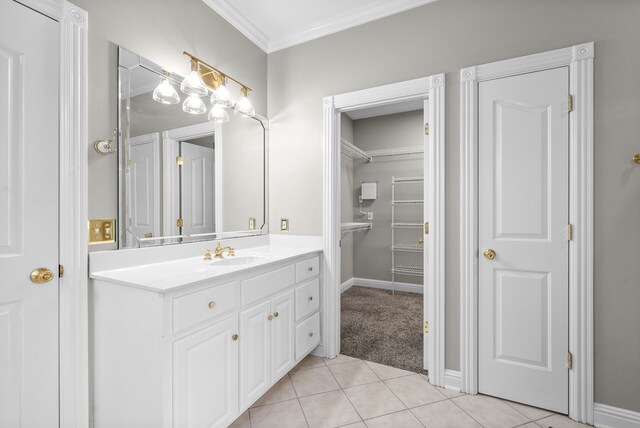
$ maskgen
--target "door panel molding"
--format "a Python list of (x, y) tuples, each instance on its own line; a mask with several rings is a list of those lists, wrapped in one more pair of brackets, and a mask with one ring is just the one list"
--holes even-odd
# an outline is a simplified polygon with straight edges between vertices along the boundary
[(570, 74), (570, 92), (574, 99), (574, 107), (569, 120), (570, 134), (569, 138), (570, 178), (569, 221), (573, 226), (573, 240), (569, 242), (569, 350), (573, 355), (573, 369), (569, 371), (569, 417), (575, 420), (592, 424), (593, 420), (593, 220), (594, 194), (593, 163), (593, 73), (594, 43), (592, 42), (548, 52), (482, 65), (465, 68), (460, 71), (461, 87), (460, 143), (461, 147), (461, 209), (460, 213), (461, 251), (461, 308), (461, 353), (460, 357), (461, 391), (473, 394), (478, 393), (478, 148), (478, 83), (487, 80), (567, 66)]

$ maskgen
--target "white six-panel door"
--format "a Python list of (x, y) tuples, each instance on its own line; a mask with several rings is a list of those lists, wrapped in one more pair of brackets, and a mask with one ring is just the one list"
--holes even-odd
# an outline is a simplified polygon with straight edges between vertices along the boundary
[(183, 164), (181, 168), (182, 180), (182, 216), (184, 223), (182, 234), (214, 233), (215, 229), (215, 223), (214, 202), (215, 198), (214, 179), (214, 149), (185, 142), (181, 142), (180, 147)]
[[(0, 4), (0, 270), (2, 277), (0, 284), (0, 427), (5, 428), (58, 426), (58, 338), (58, 165), (59, 57), (59, 23), (13, 1), (3, 0)], [(30, 273), (37, 268), (47, 268), (52, 274), (48, 282), (35, 283), (30, 280)]]
[(569, 114), (568, 110), (569, 70), (565, 67), (482, 82), (478, 86), (479, 123), (479, 225), (479, 392), (564, 413), (568, 412), (568, 264)]

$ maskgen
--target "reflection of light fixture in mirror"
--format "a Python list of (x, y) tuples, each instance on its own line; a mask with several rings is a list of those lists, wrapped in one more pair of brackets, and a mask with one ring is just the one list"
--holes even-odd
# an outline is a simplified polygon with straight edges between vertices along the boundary
[(192, 58), (191, 63), (191, 72), (183, 80), (180, 86), (182, 92), (188, 95), (193, 95), (198, 97), (202, 97), (207, 95), (208, 91), (206, 86), (204, 82), (200, 76), (198, 69), (198, 62)]
[(214, 90), (211, 97), (211, 101), (212, 105), (218, 104), (225, 108), (233, 107), (234, 101), (232, 97), (230, 92), (226, 86), (226, 77), (221, 78), (222, 83)]
[(154, 89), (153, 94), (153, 98), (154, 100), (163, 104), (177, 104), (180, 102), (180, 98), (177, 92), (173, 86), (169, 79), (170, 73), (163, 71), (163, 75), (165, 76), (160, 84)]
[(183, 111), (188, 113), (197, 115), (206, 113), (206, 107), (202, 99), (196, 95), (189, 95), (185, 100), (182, 107)]
[(233, 111), (237, 114), (239, 113), (244, 117), (251, 117), (255, 116), (255, 109), (252, 105), (248, 98), (248, 94), (249, 90), (247, 87), (243, 87), (241, 91), (243, 96), (236, 104)]
[(208, 119), (216, 123), (225, 123), (229, 121), (229, 116), (224, 107), (220, 104), (214, 104), (210, 111), (208, 115)]

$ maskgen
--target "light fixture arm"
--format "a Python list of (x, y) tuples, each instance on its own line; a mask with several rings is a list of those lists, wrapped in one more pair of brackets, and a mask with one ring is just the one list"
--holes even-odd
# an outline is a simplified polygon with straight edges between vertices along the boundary
[(203, 70), (199, 67), (195, 68), (201, 76), (207, 85), (211, 86), (213, 89), (217, 89), (220, 84), (225, 83), (226, 79), (230, 80), (241, 86), (242, 95), (247, 96), (252, 89), (243, 83), (228, 75), (187, 51), (182, 52), (191, 59), (192, 67), (193, 71), (194, 63), (209, 70)]

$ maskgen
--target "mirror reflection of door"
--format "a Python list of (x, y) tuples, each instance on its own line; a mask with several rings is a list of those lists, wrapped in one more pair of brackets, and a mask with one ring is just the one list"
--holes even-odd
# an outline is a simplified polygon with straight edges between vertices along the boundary
[(212, 233), (216, 231), (215, 218), (215, 203), (214, 170), (215, 161), (214, 152), (214, 135), (180, 142), (179, 147), (182, 164), (180, 168), (180, 198), (181, 216), (183, 223), (180, 234), (193, 235), (207, 233)]
[(129, 138), (129, 163), (126, 173), (126, 182), (128, 228), (127, 239), (127, 245), (135, 244), (136, 238), (160, 236), (160, 163), (159, 132)]

